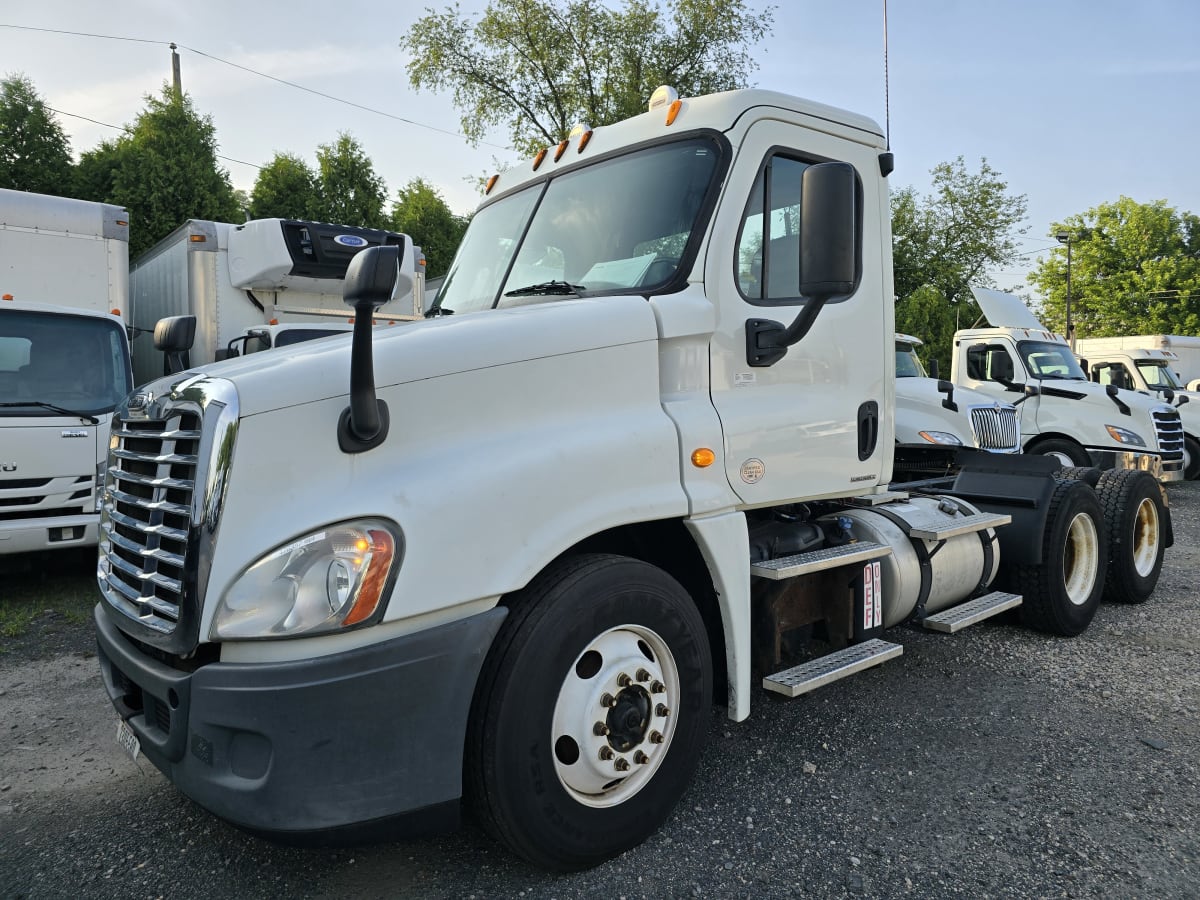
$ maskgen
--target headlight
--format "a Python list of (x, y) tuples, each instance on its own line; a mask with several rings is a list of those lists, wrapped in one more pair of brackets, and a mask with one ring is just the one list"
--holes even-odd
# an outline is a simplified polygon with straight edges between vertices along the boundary
[(1145, 442), (1140, 435), (1128, 429), (1113, 425), (1105, 425), (1106, 430), (1113, 439), (1120, 443), (1134, 446), (1145, 447)]
[(920, 437), (931, 443), (958, 446), (963, 446), (962, 440), (953, 434), (947, 432), (937, 431), (918, 431)]
[(304, 636), (339, 631), (378, 620), (385, 607), (384, 596), (400, 542), (396, 527), (381, 520), (367, 519), (337, 524), (305, 535), (269, 553), (247, 568), (224, 593), (214, 616), (210, 637), (215, 640)]

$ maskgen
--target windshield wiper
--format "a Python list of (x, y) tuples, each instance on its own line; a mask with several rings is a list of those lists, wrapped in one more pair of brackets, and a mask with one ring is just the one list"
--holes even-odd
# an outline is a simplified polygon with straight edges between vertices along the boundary
[(544, 295), (559, 295), (578, 294), (586, 288), (582, 285), (576, 285), (563, 281), (550, 281), (531, 285), (505, 292), (504, 296), (509, 297)]
[(94, 425), (99, 423), (100, 420), (91, 414), (70, 410), (44, 401), (28, 400), (30, 401), (10, 402), (0, 402), (0, 408), (9, 408), (29, 406), (40, 407), (59, 414), (78, 417), (85, 420)]

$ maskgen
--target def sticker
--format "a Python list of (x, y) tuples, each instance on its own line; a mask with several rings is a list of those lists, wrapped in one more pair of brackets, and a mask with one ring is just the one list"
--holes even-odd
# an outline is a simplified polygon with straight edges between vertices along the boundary
[(748, 484), (755, 484), (762, 480), (765, 473), (765, 465), (761, 459), (756, 458), (752, 458), (743, 462), (740, 468), (740, 475), (742, 480)]

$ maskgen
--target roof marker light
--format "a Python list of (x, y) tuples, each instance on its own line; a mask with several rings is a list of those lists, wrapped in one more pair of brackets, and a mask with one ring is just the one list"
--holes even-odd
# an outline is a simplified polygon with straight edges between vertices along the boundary
[(206, 242), (206, 236), (202, 234), (190, 234), (189, 237), (189, 241), (198, 243), (202, 242)]
[(533, 171), (536, 171), (544, 160), (547, 154), (547, 148), (542, 148), (537, 154), (533, 162), (532, 167)]
[(486, 185), (485, 191), (485, 195), (489, 195), (499, 178), (499, 174), (497, 173), (490, 177)]
[(558, 162), (568, 146), (569, 140), (564, 140), (557, 146), (554, 157), (554, 162)]
[(670, 105), (666, 119), (666, 125), (669, 126), (673, 124), (681, 109), (682, 105), (682, 100), (676, 99)]

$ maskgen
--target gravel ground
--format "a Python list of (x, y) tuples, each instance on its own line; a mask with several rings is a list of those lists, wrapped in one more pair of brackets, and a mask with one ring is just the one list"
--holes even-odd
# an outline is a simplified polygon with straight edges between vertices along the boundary
[(121, 756), (114, 739), (114, 715), (100, 685), (89, 627), (38, 620), (46, 640), (24, 640), (0, 653), (0, 895), (7, 897), (592, 897), (897, 897), (1194, 897), (1200, 894), (1200, 622), (1196, 573), (1200, 565), (1200, 482), (1170, 486), (1176, 538), (1155, 596), (1145, 606), (1103, 606), (1088, 632), (1073, 640), (1047, 638), (1007, 623), (986, 623), (949, 638), (906, 629), (888, 635), (905, 646), (904, 657), (794, 701), (756, 692), (752, 718), (736, 725), (716, 709), (698, 777), (668, 824), (642, 846), (589, 872), (560, 877), (534, 870), (492, 843), (475, 827), (429, 840), (338, 850), (285, 849), (237, 832), (185, 799), (148, 764)]

